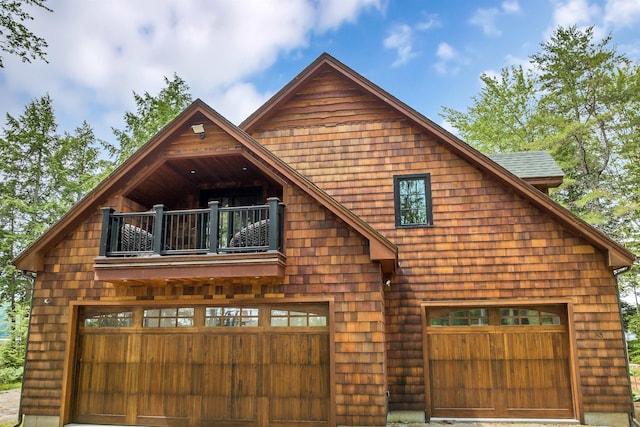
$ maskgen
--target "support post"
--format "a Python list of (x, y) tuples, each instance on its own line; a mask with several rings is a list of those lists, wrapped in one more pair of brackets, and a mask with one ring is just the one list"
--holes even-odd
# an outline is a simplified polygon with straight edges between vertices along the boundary
[(278, 245), (280, 238), (279, 237), (280, 229), (279, 206), (280, 200), (276, 197), (271, 197), (267, 199), (269, 209), (269, 246), (268, 251), (278, 251), (279, 249)]
[(209, 253), (212, 254), (218, 253), (218, 239), (219, 217), (219, 210), (218, 212), (219, 205), (219, 201), (210, 201), (209, 204)]
[(110, 207), (102, 207), (102, 223), (100, 244), (99, 253), (99, 257), (106, 257), (107, 253), (113, 249), (110, 246), (111, 232), (110, 221), (111, 215), (115, 210)]
[(162, 233), (163, 234), (164, 205), (160, 204), (152, 206), (155, 211), (153, 229), (153, 251), (155, 255), (160, 255), (163, 245)]

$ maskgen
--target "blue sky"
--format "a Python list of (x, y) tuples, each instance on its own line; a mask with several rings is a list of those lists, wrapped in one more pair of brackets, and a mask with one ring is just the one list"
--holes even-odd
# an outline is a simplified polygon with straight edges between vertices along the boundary
[(640, 0), (199, 0), (48, 0), (53, 13), (35, 12), (30, 28), (49, 42), (48, 63), (24, 64), (17, 58), (5, 55), (5, 68), (0, 70), (0, 111), (4, 127), (6, 113), (18, 116), (30, 100), (48, 94), (52, 97), (60, 131), (71, 131), (86, 119), (100, 138), (114, 142), (110, 127), (122, 127), (123, 112), (135, 110), (132, 92), (156, 94), (164, 85), (163, 77), (176, 73), (188, 83), (194, 98), (200, 98), (235, 123), (239, 123), (323, 52), (327, 52), (426, 116), (448, 128), (439, 115), (443, 106), (464, 110), (481, 87), (479, 77), (483, 73), (497, 73), (505, 66), (527, 63), (527, 59), (558, 25), (594, 26), (599, 37), (611, 32), (619, 51), (636, 61), (640, 58)]

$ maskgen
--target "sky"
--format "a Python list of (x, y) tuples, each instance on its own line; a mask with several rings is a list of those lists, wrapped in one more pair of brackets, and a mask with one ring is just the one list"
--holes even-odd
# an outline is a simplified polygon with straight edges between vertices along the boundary
[(611, 33), (618, 52), (637, 62), (640, 57), (640, 0), (173, 0), (47, 0), (51, 12), (28, 8), (35, 19), (27, 24), (32, 31), (47, 40), (47, 62), (22, 63), (19, 58), (3, 53), (5, 67), (0, 70), (0, 126), (5, 127), (7, 113), (18, 118), (31, 100), (50, 94), (60, 132), (72, 132), (86, 120), (100, 138), (114, 144), (113, 127), (122, 129), (124, 112), (135, 111), (134, 93), (156, 95), (175, 74), (187, 82), (194, 99), (198, 97), (234, 123), (239, 124), (322, 53), (329, 54), (435, 122), (450, 128), (440, 115), (443, 106), (465, 111), (481, 88), (481, 74), (498, 74), (503, 67), (525, 64), (558, 25), (594, 26), (598, 38)]

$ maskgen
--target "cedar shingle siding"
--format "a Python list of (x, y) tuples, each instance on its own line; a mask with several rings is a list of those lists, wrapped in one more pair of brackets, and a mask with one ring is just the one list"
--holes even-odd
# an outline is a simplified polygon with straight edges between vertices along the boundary
[[(85, 304), (122, 305), (248, 303), (260, 304), (330, 302), (330, 414), (316, 425), (385, 425), (388, 411), (410, 411), (432, 413), (425, 333), (425, 308), (431, 304), (454, 307), (477, 301), (487, 306), (526, 303), (561, 305), (566, 310), (572, 391), (569, 416), (583, 421), (588, 413), (630, 413), (632, 409), (615, 280), (611, 269), (631, 263), (634, 256), (558, 207), (535, 189), (491, 169), (491, 163), (444, 132), (391, 97), (382, 99), (379, 89), (325, 54), (241, 126), (254, 141), (198, 100), (16, 261), (19, 268), (37, 271), (21, 413), (28, 416), (57, 416), (63, 424), (74, 420), (74, 344), (80, 326), (75, 318)], [(260, 172), (250, 184), (255, 186), (268, 176), (267, 190), (275, 190), (286, 206), (283, 227), (284, 277), (246, 277), (239, 266), (237, 277), (209, 277), (155, 278), (109, 283), (93, 279), (99, 248), (103, 205), (124, 212), (148, 210), (142, 184), (178, 194), (172, 201), (180, 208), (195, 208), (199, 201), (195, 190), (172, 190), (182, 171), (173, 169), (175, 179), (153, 171), (165, 171), (164, 159), (196, 159), (203, 163), (207, 157), (244, 158)], [(402, 229), (395, 226), (393, 176), (430, 173), (434, 226)], [(278, 411), (259, 390), (257, 413)], [(204, 141), (191, 134), (189, 125), (204, 122), (207, 132)], [(259, 415), (258, 424), (268, 425), (267, 415)], [(211, 181), (206, 189), (223, 187)], [(397, 252), (396, 262), (388, 257)], [(193, 418), (186, 425), (198, 424)]]

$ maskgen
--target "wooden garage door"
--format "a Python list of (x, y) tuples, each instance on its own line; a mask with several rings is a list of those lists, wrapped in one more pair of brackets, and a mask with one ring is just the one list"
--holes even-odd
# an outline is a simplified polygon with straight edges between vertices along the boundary
[(303, 424), (313, 427), (328, 426), (330, 412), (328, 307), (324, 304), (289, 305), (223, 306), (194, 306), (143, 308), (85, 308), (80, 317), (72, 416), (73, 421), (85, 423), (162, 426), (289, 426)]
[(430, 411), (432, 417), (453, 418), (574, 418), (571, 388), (569, 343), (565, 307), (558, 305), (537, 307), (525, 306), (462, 308), (427, 308), (426, 343), (426, 353), (428, 357), (427, 377), (429, 381)]

